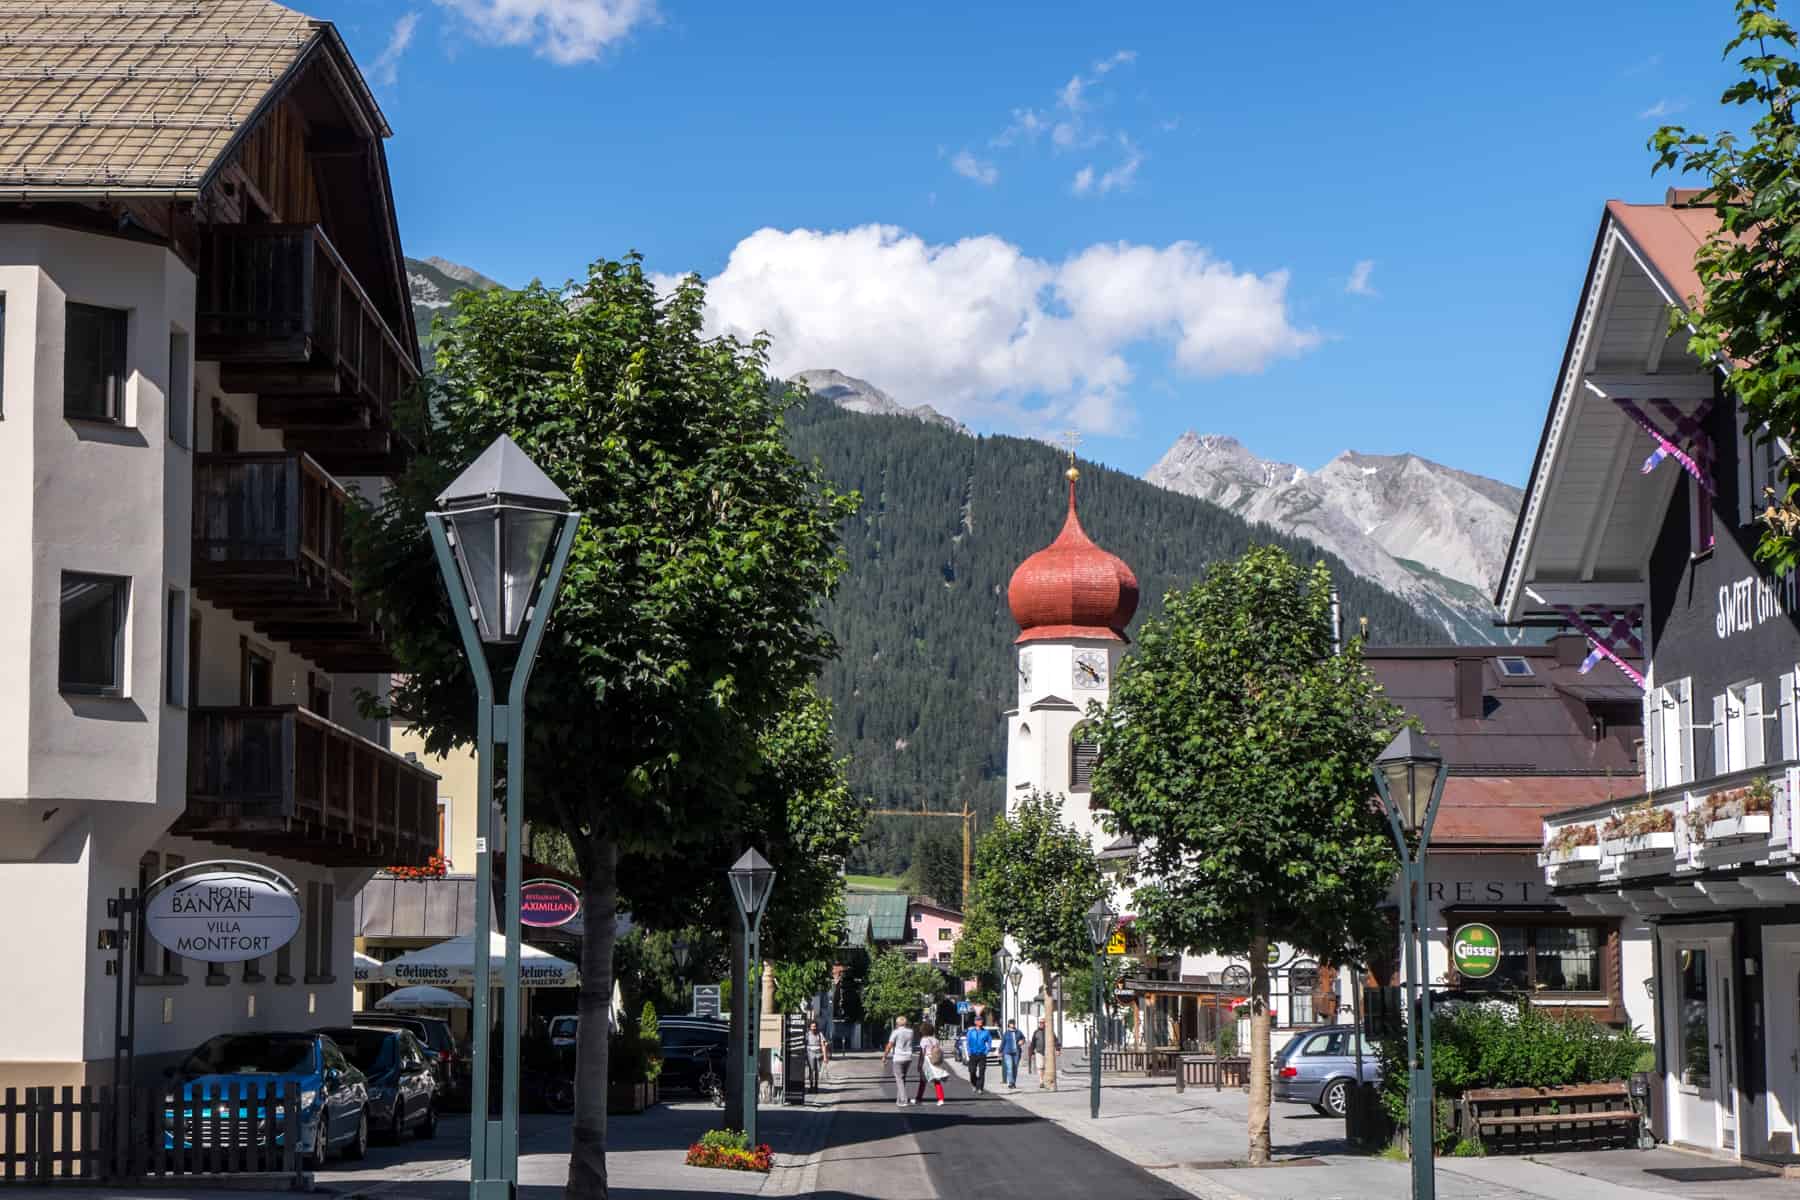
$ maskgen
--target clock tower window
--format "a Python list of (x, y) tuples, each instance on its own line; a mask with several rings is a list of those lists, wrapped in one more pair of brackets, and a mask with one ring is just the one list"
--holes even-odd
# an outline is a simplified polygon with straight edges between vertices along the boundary
[(1084, 723), (1072, 731), (1070, 746), (1070, 791), (1076, 793), (1087, 793), (1092, 791), (1092, 777), (1098, 758), (1097, 732), (1091, 724)]

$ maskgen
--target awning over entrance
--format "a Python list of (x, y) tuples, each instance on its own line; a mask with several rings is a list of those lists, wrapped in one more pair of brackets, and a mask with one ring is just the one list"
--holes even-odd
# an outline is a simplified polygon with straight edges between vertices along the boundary
[[(447, 940), (404, 955), (384, 964), (382, 974), (384, 981), (407, 985), (468, 986), (474, 983), (476, 960), (475, 939), (469, 935)], [(579, 985), (579, 972), (574, 964), (527, 944), (520, 944), (521, 983), (528, 987), (572, 987)], [(502, 934), (495, 932), (489, 936), (491, 982), (497, 987), (505, 965), (506, 941)]]
[(417, 880), (378, 875), (367, 883), (356, 897), (356, 936), (368, 939), (440, 940), (470, 934), (475, 926), (475, 878), (471, 876), (449, 876)]

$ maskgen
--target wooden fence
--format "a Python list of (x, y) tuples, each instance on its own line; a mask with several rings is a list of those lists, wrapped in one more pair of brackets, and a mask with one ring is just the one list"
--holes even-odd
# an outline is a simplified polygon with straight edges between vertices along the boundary
[(1182, 1091), (1191, 1086), (1212, 1086), (1217, 1091), (1227, 1087), (1248, 1090), (1250, 1074), (1250, 1059), (1241, 1057), (1223, 1058), (1195, 1055), (1182, 1055), (1178, 1062), (1175, 1077), (1177, 1091)]
[(0, 1094), (0, 1185), (232, 1175), (283, 1175), (296, 1182), (301, 1178), (299, 1085), (286, 1083), (279, 1093), (265, 1094), (263, 1088), (247, 1082), (217, 1089), (200, 1087), (192, 1099), (171, 1102), (163, 1089), (96, 1087), (5, 1088)]

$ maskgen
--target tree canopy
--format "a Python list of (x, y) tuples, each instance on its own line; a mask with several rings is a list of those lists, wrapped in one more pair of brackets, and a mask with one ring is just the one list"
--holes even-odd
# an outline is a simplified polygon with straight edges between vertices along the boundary
[(1100, 727), (1093, 790), (1110, 827), (1139, 843), (1134, 907), (1152, 943), (1167, 948), (1249, 956), (1253, 1001), (1251, 1161), (1268, 1160), (1268, 946), (1275, 939), (1299, 946), (1326, 963), (1356, 959), (1386, 933), (1381, 907), (1397, 873), (1397, 854), (1375, 796), (1371, 765), (1403, 718), (1383, 697), (1355, 643), (1335, 653), (1330, 575), (1322, 566), (1304, 567), (1275, 547), (1259, 547), (1232, 561), (1215, 564), (1195, 587), (1167, 597), (1163, 614), (1142, 625), (1136, 651), (1121, 664), (1107, 710), (1092, 712)]
[(900, 1015), (915, 1020), (923, 1012), (933, 1008), (935, 999), (944, 993), (945, 978), (940, 970), (928, 963), (912, 961), (899, 951), (891, 948), (881, 950), (872, 958), (861, 992), (861, 1002), (865, 1020), (877, 1031), (884, 1030)]
[(667, 856), (746, 826), (769, 725), (836, 650), (817, 610), (844, 568), (836, 529), (857, 507), (789, 453), (784, 422), (788, 399), (768, 386), (766, 345), (705, 334), (702, 284), (691, 276), (662, 297), (637, 256), (593, 263), (586, 277), (563, 287), (463, 292), (436, 331), (436, 364), (413, 418), (423, 450), (353, 534), (358, 586), (382, 613), (401, 667), (388, 702), (438, 754), (475, 738), (475, 693), (423, 525), (440, 489), (496, 437), (505, 432), (568, 494), (583, 520), (531, 687), (524, 721), (527, 819), (565, 832), (581, 872), (587, 921), (570, 1196), (604, 1197), (605, 1036), (620, 852)]
[(1022, 799), (1011, 814), (1000, 817), (978, 846), (976, 867), (977, 891), (993, 924), (1018, 944), (1020, 957), (1049, 973), (1061, 973), (1083, 965), (1093, 953), (1085, 922), (1086, 911), (1108, 891), (1087, 838), (1061, 819), (1062, 797), (1034, 792)]
[[(1741, 77), (1724, 91), (1720, 103), (1756, 114), (1747, 135), (1724, 132), (1708, 135), (1674, 125), (1662, 126), (1650, 139), (1657, 169), (1700, 175), (1707, 183), (1693, 202), (1713, 209), (1719, 225), (1704, 241), (1694, 259), (1703, 294), (1686, 298), (1690, 312), (1671, 314), (1672, 323), (1691, 327), (1689, 349), (1701, 362), (1729, 364), (1723, 387), (1741, 404), (1746, 431), (1758, 445), (1780, 437), (1789, 447), (1800, 447), (1800, 279), (1795, 270), (1796, 247), (1800, 245), (1800, 131), (1794, 106), (1800, 102), (1800, 62), (1795, 61), (1796, 31), (1777, 14), (1777, 0), (1738, 0), (1737, 34), (1725, 46), (1726, 58), (1740, 52)], [(1753, 498), (1764, 510), (1765, 528), (1759, 555), (1778, 573), (1793, 569), (1800, 557), (1800, 474), (1792, 457), (1782, 454), (1781, 480), (1770, 496)]]

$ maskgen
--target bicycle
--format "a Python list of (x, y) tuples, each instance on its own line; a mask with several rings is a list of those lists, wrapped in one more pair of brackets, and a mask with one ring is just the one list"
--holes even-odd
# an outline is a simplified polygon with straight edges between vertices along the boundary
[(723, 1108), (725, 1103), (725, 1082), (709, 1063), (699, 1077), (696, 1086), (699, 1091), (710, 1098), (716, 1107)]

